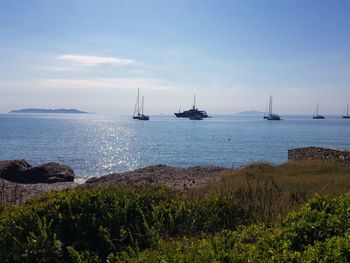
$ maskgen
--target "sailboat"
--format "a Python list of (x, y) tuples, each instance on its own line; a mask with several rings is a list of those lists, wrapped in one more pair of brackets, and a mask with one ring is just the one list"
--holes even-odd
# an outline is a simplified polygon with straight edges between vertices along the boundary
[(313, 116), (313, 119), (325, 119), (325, 117), (324, 116), (319, 114), (319, 104), (317, 101), (316, 113), (317, 114)]
[(281, 117), (279, 115), (275, 114), (273, 114), (272, 107), (272, 102), (273, 100), (271, 95), (269, 101), (268, 115), (263, 117), (265, 118), (263, 119), (272, 120), (281, 120)]
[(133, 119), (144, 120), (149, 120), (149, 116), (145, 115), (144, 114), (144, 98), (142, 95), (141, 111), (140, 113), (140, 109), (139, 96), (140, 98), (139, 92), (139, 88), (138, 90), (137, 99), (135, 104), (134, 111)]
[(347, 111), (346, 109), (347, 113), (347, 114), (341, 117), (345, 119), (350, 119), (349, 110), (349, 102), (347, 105)]

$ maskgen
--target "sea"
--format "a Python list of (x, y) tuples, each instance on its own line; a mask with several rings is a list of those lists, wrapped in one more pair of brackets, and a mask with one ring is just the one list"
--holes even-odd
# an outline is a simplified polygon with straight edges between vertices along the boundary
[(343, 119), (339, 116), (328, 116), (323, 120), (316, 120), (309, 116), (284, 116), (282, 121), (268, 121), (259, 116), (219, 115), (199, 121), (179, 118), (167, 115), (159, 115), (151, 116), (149, 121), (134, 120), (129, 116), (90, 114), (0, 114), (0, 160), (26, 159), (32, 166), (48, 162), (57, 162), (69, 165), (74, 169), (76, 175), (86, 177), (99, 176), (114, 172), (122, 172), (157, 164), (163, 164), (182, 167), (207, 166), (238, 167), (249, 163), (262, 161), (278, 164), (288, 161), (288, 149), (309, 146), (319, 146), (346, 149), (350, 149), (350, 119)]

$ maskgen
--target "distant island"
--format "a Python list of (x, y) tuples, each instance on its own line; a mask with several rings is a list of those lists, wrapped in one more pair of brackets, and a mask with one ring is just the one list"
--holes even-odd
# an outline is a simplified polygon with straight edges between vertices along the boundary
[(56, 113), (73, 114), (84, 114), (89, 113), (75, 109), (49, 109), (31, 108), (24, 108), (26, 109), (12, 110), (8, 113)]
[(252, 111), (247, 111), (239, 112), (235, 115), (246, 116), (263, 116), (264, 114), (264, 113), (259, 111), (251, 110)]

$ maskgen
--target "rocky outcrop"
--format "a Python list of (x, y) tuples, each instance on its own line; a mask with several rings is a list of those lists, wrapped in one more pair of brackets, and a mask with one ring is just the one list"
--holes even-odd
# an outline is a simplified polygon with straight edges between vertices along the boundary
[(25, 176), (25, 172), (32, 167), (29, 163), (24, 160), (6, 160), (4, 161), (0, 161), (0, 177), (9, 181), (19, 182), (24, 180)]
[(205, 167), (193, 167), (187, 168), (173, 167), (165, 165), (155, 165), (131, 171), (120, 173), (114, 173), (96, 178), (92, 178), (86, 181), (86, 185), (90, 185), (107, 186), (119, 184), (149, 184), (164, 185), (179, 190), (185, 190), (192, 187), (208, 183), (209, 181), (218, 179), (224, 171), (229, 171), (229, 169), (211, 166)]
[(300, 148), (292, 149), (288, 150), (288, 160), (298, 161), (301, 160), (321, 160), (326, 161), (333, 162), (345, 165), (350, 165), (350, 150), (333, 149), (320, 147), (306, 147), (304, 148)]
[(75, 177), (73, 169), (71, 167), (57, 163), (48, 163), (33, 167), (28, 163), (24, 160), (14, 160), (12, 161), (0, 161), (0, 178), (2, 178), (12, 182), (28, 184), (45, 183), (54, 183), (59, 182), (74, 181), (74, 177)]
[(67, 165), (60, 164), (58, 163), (51, 162), (49, 163), (44, 164), (28, 169), (26, 172), (26, 176), (32, 181), (30, 182), (43, 183), (52, 183), (68, 181), (74, 181), (74, 172), (72, 168)]

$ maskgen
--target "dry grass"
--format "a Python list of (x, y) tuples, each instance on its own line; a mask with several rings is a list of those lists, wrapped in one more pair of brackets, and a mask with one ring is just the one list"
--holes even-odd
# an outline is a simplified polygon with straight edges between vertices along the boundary
[(2, 212), (6, 205), (11, 204), (20, 204), (24, 203), (23, 193), (23, 189), (19, 186), (15, 184), (9, 183), (6, 180), (0, 179), (0, 213)]
[(199, 198), (214, 194), (221, 194), (233, 196), (237, 203), (246, 207), (250, 214), (252, 221), (256, 222), (260, 221), (270, 221), (282, 217), (292, 210), (297, 208), (301, 204), (305, 202), (312, 196), (316, 194), (327, 195), (335, 195), (350, 192), (350, 166), (342, 166), (337, 164), (320, 161), (299, 161), (297, 162), (290, 162), (277, 166), (265, 163), (257, 163), (246, 166), (238, 170), (224, 173), (221, 178), (217, 181), (198, 188), (191, 189), (188, 193), (192, 198)]

